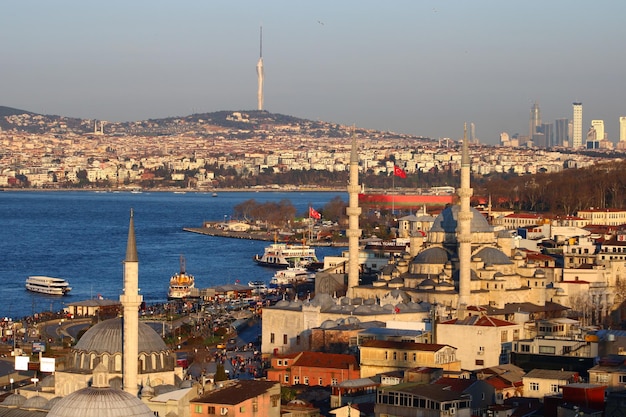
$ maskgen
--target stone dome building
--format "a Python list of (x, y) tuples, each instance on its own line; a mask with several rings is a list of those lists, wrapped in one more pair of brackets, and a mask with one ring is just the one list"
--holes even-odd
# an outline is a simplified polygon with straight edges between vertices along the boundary
[[(110, 378), (107, 382), (108, 386), (116, 388), (121, 388), (123, 363), (122, 359), (123, 345), (122, 335), (123, 331), (123, 318), (115, 318), (100, 322), (88, 330), (71, 350), (66, 359), (67, 366), (65, 370), (56, 372), (55, 379), (55, 394), (64, 396), (89, 385), (93, 369), (102, 364), (106, 369)], [(176, 365), (175, 353), (168, 348), (155, 330), (146, 324), (140, 322), (138, 328), (138, 356), (139, 362), (138, 371), (141, 386), (149, 379), (152, 386), (164, 384), (177, 384), (182, 379), (182, 375), (175, 375)]]
[(48, 413), (48, 417), (72, 417), (76, 416), (87, 417), (154, 417), (154, 412), (138, 398), (124, 391), (110, 388), (108, 384), (109, 377), (106, 366), (102, 363), (95, 368), (93, 375), (93, 382), (91, 386), (76, 391), (64, 397), (55, 403)]

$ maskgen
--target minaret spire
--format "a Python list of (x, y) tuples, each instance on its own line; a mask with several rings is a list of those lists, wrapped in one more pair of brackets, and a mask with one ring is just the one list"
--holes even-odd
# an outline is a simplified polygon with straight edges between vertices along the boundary
[(460, 316), (464, 315), (465, 309), (471, 301), (470, 287), (471, 285), (471, 225), (472, 215), (470, 207), (470, 199), (473, 192), (470, 186), (470, 167), (469, 144), (467, 138), (467, 126), (465, 123), (464, 128), (464, 135), (462, 147), (460, 189), (458, 193), (460, 202), (460, 206), (458, 214), (458, 224), (457, 235), (459, 258), (459, 292), (458, 307)]
[(361, 209), (358, 205), (358, 195), (360, 188), (358, 181), (359, 162), (357, 148), (355, 133), (353, 127), (349, 172), (349, 183), (347, 189), (349, 196), (349, 204), (346, 210), (349, 221), (349, 226), (346, 232), (349, 242), (348, 282), (347, 295), (352, 298), (355, 298), (354, 290), (359, 284), (359, 239), (361, 235), (361, 231), (359, 228), (359, 216), (361, 213)]
[(138, 310), (143, 298), (138, 294), (139, 290), (138, 283), (138, 260), (134, 226), (134, 213), (131, 208), (127, 243), (126, 256), (124, 262), (124, 288), (123, 293), (120, 298), (123, 310), (123, 385), (124, 391), (136, 396), (138, 393)]

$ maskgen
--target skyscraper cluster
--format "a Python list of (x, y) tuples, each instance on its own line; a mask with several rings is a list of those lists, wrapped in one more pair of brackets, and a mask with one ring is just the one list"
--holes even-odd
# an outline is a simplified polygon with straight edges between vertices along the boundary
[[(560, 147), (598, 149), (612, 149), (614, 145), (605, 128), (605, 121), (597, 119), (591, 121), (585, 135), (583, 120), (583, 107), (581, 102), (572, 102), (572, 114), (571, 119), (565, 118), (560, 118), (551, 123), (546, 123), (542, 121), (541, 111), (538, 102), (533, 102), (530, 112), (528, 136), (516, 134), (510, 135), (506, 132), (500, 133), (500, 143), (504, 146), (529, 146), (541, 148)], [(619, 120), (619, 141), (616, 146), (619, 150), (626, 150), (626, 116), (621, 116)]]

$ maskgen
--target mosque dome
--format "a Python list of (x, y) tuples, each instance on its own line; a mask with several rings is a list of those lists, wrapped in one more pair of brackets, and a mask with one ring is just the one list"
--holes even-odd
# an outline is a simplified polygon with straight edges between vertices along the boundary
[(8, 407), (21, 407), (24, 402), (26, 401), (26, 397), (20, 394), (14, 393), (6, 397), (2, 403), (3, 406)]
[(47, 415), (49, 417), (73, 417), (77, 416), (86, 417), (154, 417), (153, 412), (138, 398), (124, 391), (116, 390), (106, 387), (87, 387), (74, 392), (59, 400), (50, 410)]
[(440, 264), (445, 265), (449, 260), (449, 255), (447, 251), (441, 247), (431, 247), (421, 252), (413, 259), (412, 263), (417, 264)]
[[(460, 205), (452, 205), (443, 210), (437, 217), (433, 223), (430, 232), (435, 232), (456, 233), (458, 225), (458, 214), (460, 210)], [(493, 230), (483, 215), (479, 211), (474, 208), (469, 208), (472, 215), (470, 226), (471, 233), (492, 232)]]
[(501, 250), (491, 247), (484, 247), (473, 256), (479, 258), (487, 265), (508, 265), (513, 263)]
[(40, 395), (36, 395), (27, 399), (22, 405), (21, 408), (26, 409), (37, 409), (44, 410), (48, 402), (48, 400)]
[[(122, 337), (123, 327), (122, 318), (115, 318), (100, 322), (88, 330), (79, 340), (73, 350), (101, 354), (106, 353), (113, 354), (122, 352)], [(156, 331), (145, 323), (139, 322), (138, 331), (138, 353), (147, 353), (168, 351), (168, 349), (164, 342)]]

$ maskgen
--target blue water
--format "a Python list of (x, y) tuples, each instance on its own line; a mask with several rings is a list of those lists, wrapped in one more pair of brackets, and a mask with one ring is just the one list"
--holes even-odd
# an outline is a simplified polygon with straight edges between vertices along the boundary
[[(0, 316), (18, 318), (38, 312), (60, 310), (64, 303), (86, 300), (100, 295), (106, 298), (118, 299), (123, 285), (123, 260), (125, 255), (130, 209), (134, 210), (139, 263), (139, 285), (145, 302), (154, 303), (165, 301), (170, 276), (180, 270), (179, 261), (181, 255), (185, 256), (187, 272), (196, 277), (196, 287), (203, 288), (239, 281), (244, 284), (252, 280), (269, 280), (275, 271), (256, 265), (252, 260), (253, 254), (262, 253), (268, 242), (212, 237), (184, 231), (183, 227), (201, 227), (203, 221), (223, 221), (225, 216), (231, 216), (235, 205), (250, 199), (260, 202), (290, 200), (300, 213), (305, 213), (309, 205), (319, 209), (332, 199), (338, 196), (347, 201), (347, 194), (339, 192), (222, 192), (215, 198), (209, 193), (187, 193), (147, 192), (136, 194), (125, 192), (6, 192), (0, 192)], [(52, 297), (25, 291), (24, 282), (29, 275), (47, 275), (66, 278), (72, 287), (70, 295), (63, 297)], [(340, 253), (338, 248), (317, 248), (317, 253), (320, 260), (324, 255)]]

